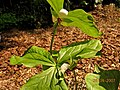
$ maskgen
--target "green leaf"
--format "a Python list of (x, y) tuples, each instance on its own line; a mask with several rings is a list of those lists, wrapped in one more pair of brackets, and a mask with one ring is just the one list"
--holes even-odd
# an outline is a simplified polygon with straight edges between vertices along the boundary
[(15, 55), (11, 57), (10, 59), (10, 63), (11, 65), (22, 64), (20, 63), (22, 60), (19, 56), (15, 56)]
[(88, 73), (85, 78), (86, 84), (88, 90), (107, 90), (105, 88), (99, 85), (99, 83), (100, 75), (91, 73)]
[(98, 40), (96, 41), (92, 40), (91, 42), (86, 45), (88, 46), (84, 48), (77, 56), (77, 57), (86, 58), (90, 58), (96, 56), (97, 52), (101, 50), (102, 49), (102, 45), (100, 41)]
[(77, 55), (77, 57), (86, 58), (91, 58), (95, 56), (97, 52), (97, 50), (96, 49), (84, 48), (81, 52), (81, 53)]
[(56, 19), (58, 16), (58, 15), (53, 9), (52, 11), (52, 7), (51, 9), (50, 7), (51, 13)]
[(89, 14), (84, 11), (85, 10), (79, 9), (75, 9), (77, 10), (70, 11), (66, 17), (62, 18), (62, 20), (61, 24), (64, 26), (72, 26), (80, 28), (80, 30), (81, 30), (85, 33), (90, 36), (97, 37), (99, 37), (101, 35), (96, 26), (94, 23), (94, 19), (93, 19), (92, 15)]
[(21, 90), (68, 90), (68, 89), (63, 78), (61, 78), (61, 81), (56, 78), (56, 75), (57, 71), (55, 67), (52, 67), (44, 71), (40, 74), (33, 76), (26, 84), (22, 86)]
[(40, 55), (43, 56), (48, 59), (52, 62), (55, 63), (54, 60), (49, 52), (43, 48), (37, 47), (38, 46), (33, 46), (31, 47), (25, 52), (23, 56), (26, 54), (31, 53), (35, 53)]
[(79, 58), (77, 57), (83, 58), (87, 58), (94, 57), (98, 51), (100, 51), (102, 48), (101, 42), (98, 40), (88, 40), (90, 41), (86, 41), (78, 43), (74, 43), (68, 46), (61, 49), (58, 56), (58, 63), (61, 64), (62, 64), (71, 58), (77, 58), (75, 57)]
[(22, 57), (16, 56), (12, 56), (10, 60), (10, 63), (13, 65), (18, 64), (22, 64), (28, 67), (32, 67), (36, 66), (40, 64), (48, 66), (55, 66), (56, 64), (53, 59), (51, 55), (50, 57), (50, 53), (45, 50), (45, 49), (34, 46), (32, 47), (26, 51), (24, 55)]
[(77, 10), (70, 11), (68, 15), (70, 17), (74, 17), (79, 19), (83, 21), (89, 22), (93, 22), (94, 20), (94, 19), (91, 14), (86, 13), (83, 9), (75, 9)]
[(120, 71), (118, 70), (103, 70), (99, 67), (98, 66), (96, 74), (94, 73), (90, 73), (86, 75), (85, 79), (87, 87), (88, 90), (118, 90), (119, 83), (120, 77), (119, 79), (120, 73)]
[(47, 1), (58, 15), (59, 12), (63, 7), (64, 0), (47, 0)]

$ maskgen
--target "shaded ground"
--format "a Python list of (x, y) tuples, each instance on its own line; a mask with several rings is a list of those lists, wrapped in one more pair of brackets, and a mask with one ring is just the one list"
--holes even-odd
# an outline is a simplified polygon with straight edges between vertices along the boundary
[[(28, 48), (33, 45), (34, 45), (46, 48), (48, 51), (49, 49), (50, 40), (51, 38), (52, 28), (48, 28), (47, 30), (41, 29), (32, 30), (26, 31), (22, 31), (15, 29), (5, 32), (2, 33), (2, 40), (3, 40), (0, 44), (0, 46), (4, 46), (5, 47), (0, 47), (0, 90), (19, 90), (20, 88), (29, 78), (37, 73), (39, 73), (41, 69), (40, 65), (36, 68), (28, 68), (21, 65), (17, 65), (13, 66), (9, 64), (9, 60), (12, 54), (13, 55), (17, 55), (21, 56), (24, 52)], [(110, 6), (106, 6), (103, 8), (96, 9), (95, 11), (90, 12), (94, 17), (96, 21), (97, 27), (98, 25), (99, 30), (103, 32), (103, 36), (100, 38), (99, 38), (102, 42), (103, 46), (102, 53), (102, 57), (90, 59), (83, 59), (79, 61), (75, 70), (77, 74), (78, 88), (78, 90), (86, 90), (86, 88), (84, 78), (87, 73), (92, 72), (93, 72), (95, 63), (96, 64), (98, 64), (106, 69), (116, 69), (120, 70), (120, 62), (119, 64), (120, 56), (120, 10), (115, 8), (113, 5), (108, 5)], [(53, 48), (53, 49), (58, 50), (60, 49), (60, 47), (67, 45), (73, 42), (75, 42), (82, 41), (86, 39), (90, 39), (92, 38), (88, 36), (79, 31), (79, 29), (72, 27), (59, 27), (58, 30), (57, 34), (55, 37), (55, 42)], [(68, 83), (69, 88), (70, 86), (70, 90), (73, 90), (74, 82), (74, 78), (73, 73), (68, 70), (67, 73), (66, 80)]]

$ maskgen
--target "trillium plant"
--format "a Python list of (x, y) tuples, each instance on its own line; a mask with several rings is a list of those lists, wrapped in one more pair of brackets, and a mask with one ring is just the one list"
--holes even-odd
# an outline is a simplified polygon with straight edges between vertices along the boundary
[[(62, 48), (58, 51), (53, 51), (52, 49), (54, 41), (54, 37), (57, 31), (57, 27), (60, 25), (67, 26), (71, 26), (79, 28), (86, 34), (93, 37), (97, 38), (97, 37), (101, 36), (101, 34), (98, 30), (94, 23), (94, 20), (92, 16), (81, 9), (77, 9), (69, 12), (65, 9), (63, 9), (63, 6), (64, 0), (47, 0), (47, 1), (51, 6), (51, 11), (54, 24), (53, 29), (52, 37), (50, 47), (50, 51), (48, 51), (43, 48), (35, 46), (30, 47), (24, 54), (23, 56), (15, 56), (15, 55), (10, 58), (10, 62), (12, 65), (21, 64), (25, 65), (27, 67), (34, 67), (38, 65), (42, 65), (43, 69), (41, 73), (34, 76), (27, 81), (27, 83), (22, 86), (20, 90), (68, 90), (69, 88), (66, 83), (64, 78), (65, 72), (68, 69), (73, 70), (73, 69), (77, 64), (78, 59), (85, 58), (91, 58), (97, 56), (97, 53), (102, 49), (102, 45), (100, 41), (100, 40), (95, 39), (93, 40), (88, 40), (71, 44)], [(85, 78), (88, 90), (117, 90), (117, 89), (119, 82), (117, 75), (120, 75), (119, 72), (120, 71), (114, 70), (110, 71), (110, 72), (114, 73), (109, 75), (109, 71), (107, 71), (104, 70), (97, 66), (96, 65), (95, 73), (86, 74), (88, 75)], [(107, 83), (105, 82), (100, 83), (100, 79), (107, 79), (107, 76), (106, 75), (110, 76), (108, 78), (109, 79), (113, 81)], [(74, 89), (77, 90), (77, 87)], [(116, 76), (113, 75), (116, 74)], [(110, 87), (105, 87), (108, 86)]]

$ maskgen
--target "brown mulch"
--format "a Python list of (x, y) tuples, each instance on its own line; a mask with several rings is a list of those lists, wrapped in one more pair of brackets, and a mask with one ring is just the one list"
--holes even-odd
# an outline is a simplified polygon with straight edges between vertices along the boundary
[[(49, 29), (42, 29), (30, 30), (26, 31), (14, 29), (4, 32), (1, 33), (2, 37), (2, 41), (0, 44), (0, 90), (19, 90), (22, 85), (31, 77), (41, 71), (41, 66), (37, 66), (36, 68), (28, 68), (24, 66), (20, 65), (16, 65), (14, 66), (10, 65), (9, 60), (12, 55), (17, 55), (21, 56), (27, 48), (34, 45), (39, 46), (45, 48), (49, 51), (49, 46), (51, 38), (52, 28), (47, 28)], [(86, 74), (94, 71), (94, 65), (97, 64), (106, 69), (115, 69), (120, 70), (120, 61), (119, 63), (120, 57), (120, 9), (115, 8), (114, 5), (109, 5), (102, 8), (102, 7), (91, 12), (90, 12), (94, 17), (96, 21), (97, 27), (98, 25), (99, 30), (103, 32), (103, 36), (99, 38), (102, 42), (103, 46), (102, 52), (102, 56), (100, 57), (89, 59), (83, 59), (79, 61), (75, 70), (78, 84), (78, 90), (86, 90), (85, 86), (86, 87), (84, 79)], [(63, 46), (70, 44), (70, 43), (82, 41), (86, 39), (90, 39), (92, 38), (82, 33), (78, 28), (70, 27), (59, 27), (58, 30), (56, 37), (55, 35), (55, 40), (54, 44), (53, 49), (58, 50)], [(66, 80), (70, 89), (71, 90), (73, 90), (74, 82), (74, 76), (72, 72), (68, 71), (67, 73)]]

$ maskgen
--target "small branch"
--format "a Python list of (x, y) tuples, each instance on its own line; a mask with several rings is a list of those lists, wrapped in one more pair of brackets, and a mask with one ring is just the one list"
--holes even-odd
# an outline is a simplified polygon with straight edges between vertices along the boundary
[(53, 33), (50, 46), (50, 52), (52, 56), (52, 49), (54, 40), (54, 36), (55, 36), (57, 30), (58, 22), (55, 22), (53, 28), (54, 28), (53, 31), (52, 35)]
[(77, 90), (77, 85), (78, 85), (76, 77), (76, 73), (75, 70), (73, 71), (74, 75), (75, 79), (74, 77), (75, 81), (75, 85), (74, 90)]

